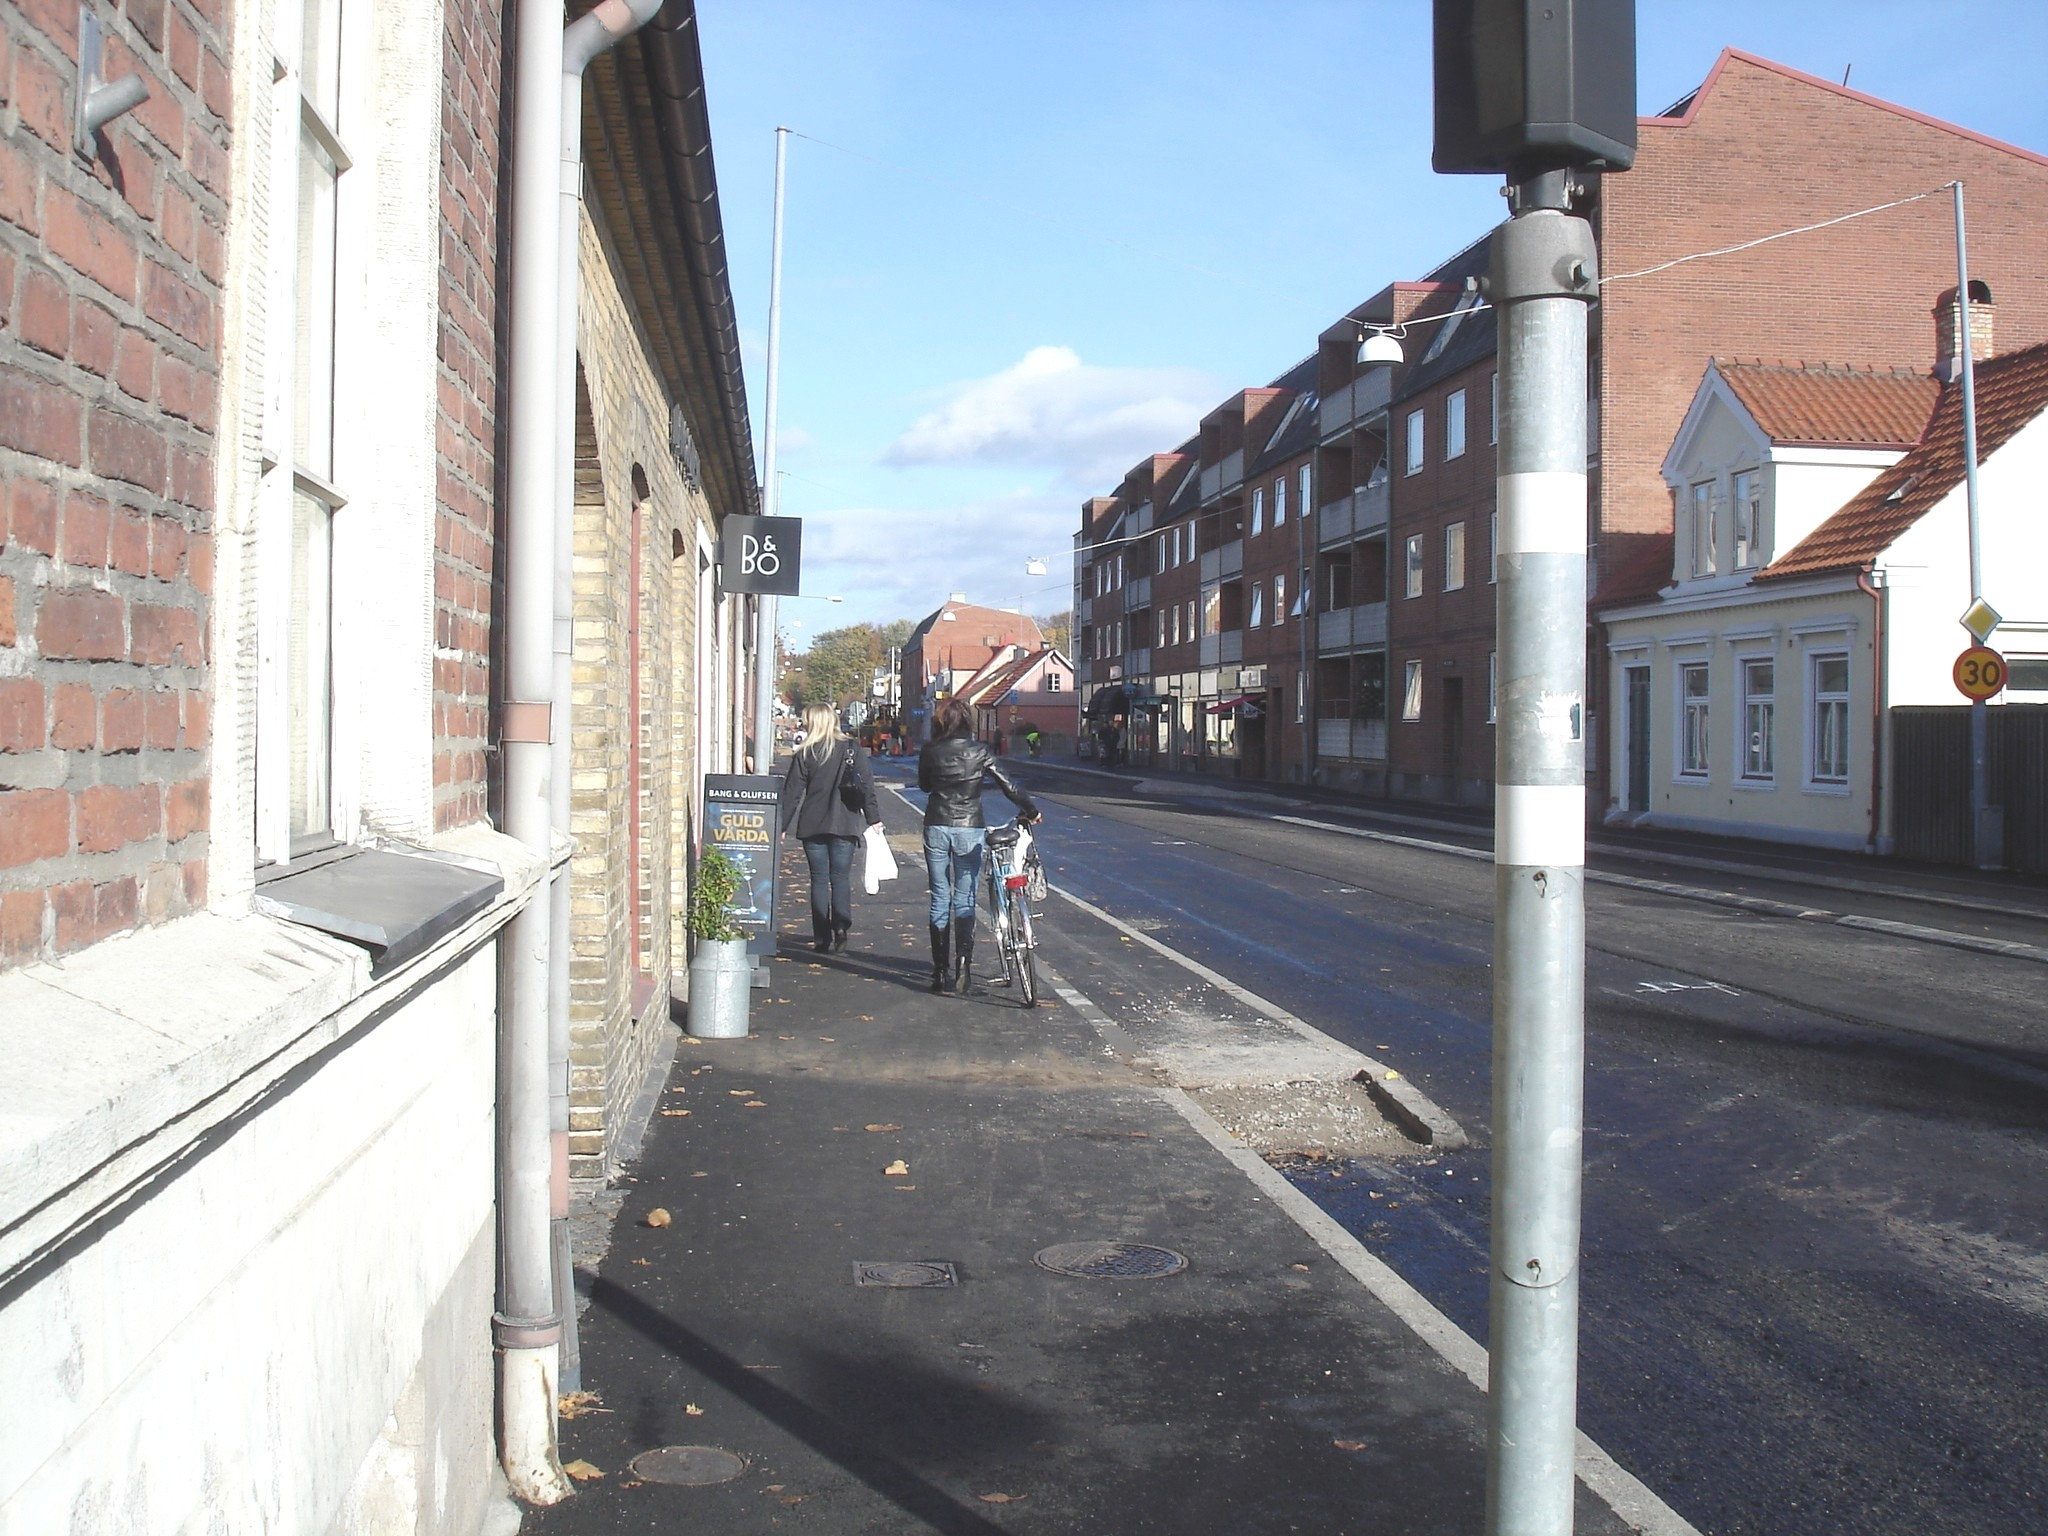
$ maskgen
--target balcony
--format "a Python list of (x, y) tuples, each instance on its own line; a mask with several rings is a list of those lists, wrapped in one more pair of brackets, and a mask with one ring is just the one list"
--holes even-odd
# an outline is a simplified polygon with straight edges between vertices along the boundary
[(1317, 646), (1319, 654), (1343, 654), (1364, 646), (1385, 645), (1387, 630), (1387, 604), (1382, 601), (1322, 613), (1317, 616)]
[(1243, 543), (1241, 539), (1235, 539), (1219, 548), (1203, 552), (1200, 563), (1200, 580), (1206, 584), (1241, 575), (1243, 567)]
[(1125, 657), (1125, 676), (1134, 680), (1149, 677), (1152, 670), (1152, 652), (1150, 647), (1138, 647), (1127, 651)]
[(1090, 622), (1092, 618), (1093, 606), (1093, 598), (1083, 598), (1078, 601), (1075, 611), (1074, 623), (1079, 624)]
[(1322, 719), (1317, 721), (1317, 752), (1319, 759), (1384, 761), (1386, 757), (1386, 726), (1384, 721), (1355, 722), (1344, 719)]
[(1391, 478), (1383, 475), (1379, 480), (1322, 506), (1318, 515), (1318, 542), (1321, 549), (1384, 531), (1389, 518)]
[(1319, 406), (1319, 429), (1321, 437), (1327, 439), (1386, 409), (1390, 398), (1393, 368), (1373, 367), (1345, 386), (1322, 399)]
[(1201, 636), (1199, 664), (1203, 668), (1240, 663), (1242, 659), (1243, 649), (1243, 630), (1231, 630), (1215, 635)]
[(1148, 502), (1137, 507), (1128, 522), (1127, 531), (1135, 535), (1151, 531), (1155, 524), (1154, 509), (1152, 503)]
[(1151, 602), (1150, 584), (1151, 578), (1146, 576), (1127, 579), (1124, 589), (1124, 602), (1126, 610), (1134, 610), (1150, 606)]

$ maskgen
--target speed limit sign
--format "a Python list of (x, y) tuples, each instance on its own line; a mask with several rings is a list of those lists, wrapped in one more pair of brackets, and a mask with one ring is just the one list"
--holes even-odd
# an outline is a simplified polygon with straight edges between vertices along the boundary
[(1998, 652), (1986, 646), (1977, 645), (1964, 649), (1953, 666), (1953, 679), (1958, 690), (1970, 700), (1988, 700), (2004, 688), (2007, 677), (2007, 663)]

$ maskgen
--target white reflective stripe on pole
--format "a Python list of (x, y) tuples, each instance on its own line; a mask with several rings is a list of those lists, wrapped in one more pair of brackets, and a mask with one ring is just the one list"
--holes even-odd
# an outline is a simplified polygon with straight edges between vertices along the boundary
[[(774, 517), (780, 504), (777, 475), (777, 426), (785, 169), (788, 128), (778, 126), (776, 134), (767, 351), (764, 391), (762, 514)], [(756, 687), (753, 771), (759, 774), (772, 773), (775, 747), (774, 704), (778, 656), (776, 633), (777, 599), (764, 593), (757, 598)]]
[(1587, 302), (1593, 294), (1591, 229), (1562, 212), (1562, 177), (1547, 188), (1553, 207), (1529, 209), (1540, 189), (1524, 183), (1521, 211), (1494, 234), (1491, 301), (1499, 312), (1501, 408), (1497, 498), (1501, 531), (1498, 572), (1493, 1108), (1494, 1209), (1491, 1238), (1488, 1536), (1570, 1536), (1575, 1490), (1577, 1324), (1583, 1079), (1586, 556), (1585, 434)]

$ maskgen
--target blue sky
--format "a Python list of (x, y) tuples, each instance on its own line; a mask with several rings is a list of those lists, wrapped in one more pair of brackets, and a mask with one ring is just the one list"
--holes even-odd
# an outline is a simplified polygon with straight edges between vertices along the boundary
[[(804, 591), (845, 601), (785, 603), (792, 641), (850, 620), (922, 617), (956, 589), (978, 602), (1048, 613), (1068, 605), (1069, 542), (1085, 496), (1106, 492), (1141, 455), (1171, 447), (1232, 390), (1266, 381), (1308, 352), (1319, 329), (1390, 280), (1413, 277), (1484, 232), (1501, 214), (1494, 180), (1430, 173), (1429, 0), (1235, 5), (1159, 0), (995, 4), (995, 0), (698, 0), (720, 192), (758, 442), (764, 374), (774, 127), (792, 127), (787, 194), (780, 426), (781, 511), (806, 518)], [(1700, 83), (1723, 46), (1740, 47), (1866, 91), (2025, 147), (2048, 152), (2048, 95), (2040, 87), (2048, 11), (2038, 0), (1639, 0), (1639, 94), (1643, 111), (1658, 111)], [(1049, 577), (1023, 574), (1031, 556), (1048, 560)]]

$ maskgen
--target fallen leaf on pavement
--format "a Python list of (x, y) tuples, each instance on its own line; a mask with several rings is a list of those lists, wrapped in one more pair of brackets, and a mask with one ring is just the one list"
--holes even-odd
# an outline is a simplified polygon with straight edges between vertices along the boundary
[(669, 1226), (672, 1220), (670, 1212), (664, 1208), (656, 1207), (649, 1212), (645, 1219), (645, 1224), (651, 1228), (665, 1228)]
[(835, 1037), (821, 1037), (823, 1036), (817, 1038), (824, 1043), (836, 1043)]
[(745, 1102), (743, 1107), (766, 1107), (765, 1101), (758, 1099), (750, 1099)]
[(765, 1485), (764, 1491), (780, 1493), (784, 1489), (785, 1485), (779, 1484), (772, 1484), (770, 1485)]
[(685, 1109), (665, 1109), (660, 1112), (664, 1117), (686, 1117), (691, 1115), (692, 1111)]
[(914, 1192), (918, 1186), (911, 1184), (905, 1184), (903, 1185), (895, 1185), (891, 1187), (902, 1192)]
[(790, 1035), (778, 1035), (777, 1038), (780, 1041), (793, 1041), (795, 1037)]
[(635, 1266), (644, 1267), (651, 1267), (651, 1261), (644, 1258), (636, 1258), (631, 1261)]
[(558, 1412), (561, 1417), (572, 1419), (589, 1412), (602, 1411), (600, 1397), (596, 1392), (585, 1390), (562, 1394), (558, 1398)]
[(1384, 1080), (1394, 1080), (1399, 1079), (1401, 1075), (1398, 1071), (1389, 1070), (1384, 1073)]
[(862, 1015), (857, 1017), (857, 1020), (863, 1022), (874, 1022), (874, 1016)]
[(584, 1481), (603, 1478), (605, 1475), (602, 1470), (586, 1460), (579, 1459), (567, 1463), (562, 1469), (571, 1477), (579, 1481)]
[(685, 1413), (689, 1416), (703, 1416), (704, 1410), (696, 1404), (685, 1404)]
[(883, 1171), (886, 1176), (906, 1176), (909, 1171), (905, 1160), (898, 1159), (889, 1164)]
[(734, 1090), (728, 1090), (729, 1096), (747, 1098), (752, 1097), (756, 1094), (757, 1090), (736, 1089)]
[(778, 1500), (781, 1504), (793, 1506), (807, 1500), (811, 1495), (782, 1495)]
[(980, 1495), (979, 1501), (992, 1504), (1004, 1504), (1021, 1501), (1029, 1495), (1013, 1495), (999, 1492)]
[(704, 1178), (708, 1177), (708, 1173), (704, 1172), (693, 1172), (690, 1176), (693, 1178)]
[(870, 1132), (884, 1133), (900, 1131), (902, 1127), (898, 1124), (888, 1123), (870, 1123), (863, 1128)]
[(1349, 1452), (1358, 1452), (1368, 1449), (1367, 1443), (1359, 1440), (1337, 1439), (1332, 1442), (1335, 1448)]

